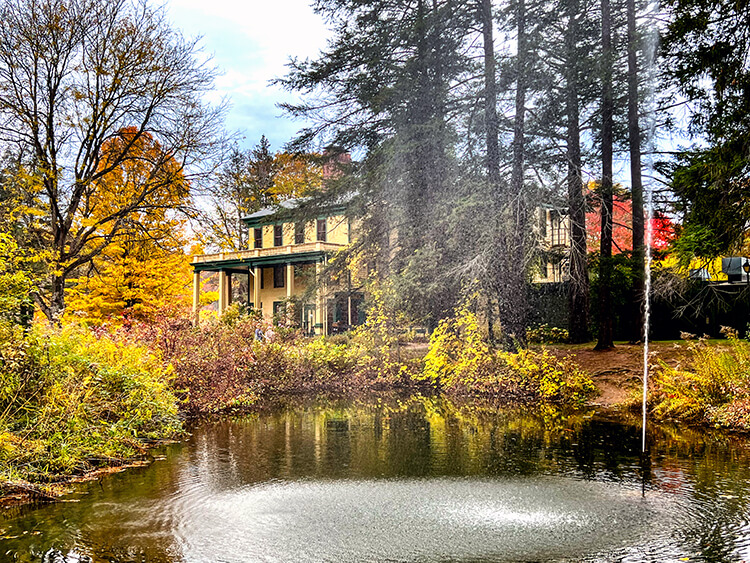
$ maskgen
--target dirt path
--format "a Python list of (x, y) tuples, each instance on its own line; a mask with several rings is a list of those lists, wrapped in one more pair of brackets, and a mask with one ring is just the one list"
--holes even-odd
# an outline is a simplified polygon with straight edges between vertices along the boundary
[[(643, 372), (643, 345), (620, 344), (610, 351), (593, 351), (594, 343), (585, 345), (548, 345), (547, 348), (558, 357), (573, 355), (577, 363), (590, 374), (600, 391), (600, 395), (591, 401), (593, 405), (610, 407), (636, 399), (640, 396)], [(673, 366), (686, 362), (688, 358), (685, 343), (665, 342), (653, 342), (650, 347), (649, 364), (653, 366), (659, 360)]]

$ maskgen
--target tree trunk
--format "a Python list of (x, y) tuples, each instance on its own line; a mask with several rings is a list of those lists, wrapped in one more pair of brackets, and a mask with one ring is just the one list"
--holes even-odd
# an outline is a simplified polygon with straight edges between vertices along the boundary
[(508, 350), (514, 350), (526, 344), (527, 310), (526, 289), (525, 252), (526, 215), (524, 191), (524, 135), (526, 91), (525, 68), (528, 54), (525, 25), (525, 1), (519, 0), (517, 7), (517, 30), (516, 91), (512, 170), (509, 190), (503, 188), (500, 172), (500, 158), (498, 140), (499, 130), (497, 112), (496, 74), (491, 0), (480, 0), (478, 8), (483, 31), (484, 54), (485, 124), (488, 177), (492, 193), (496, 221), (497, 242), (492, 254), (492, 286), (497, 288), (503, 347)]
[(519, 346), (525, 347), (526, 343), (527, 313), (526, 272), (525, 264), (526, 258), (525, 237), (527, 228), (526, 215), (524, 171), (525, 161), (525, 109), (527, 84), (526, 73), (528, 53), (526, 26), (525, 0), (517, 0), (517, 45), (515, 110), (511, 182), (508, 205), (510, 211), (509, 226), (511, 230), (508, 238), (510, 243), (509, 254), (508, 282), (509, 302), (511, 306), (507, 316), (507, 329), (506, 348), (513, 349)]
[(601, 0), (602, 26), (602, 51), (603, 66), (602, 101), (601, 105), (602, 117), (602, 167), (601, 190), (601, 228), (599, 278), (599, 332), (596, 350), (606, 350), (614, 347), (613, 338), (613, 323), (611, 290), (613, 266), (612, 261), (613, 197), (613, 114), (612, 69), (611, 14), (610, 0)]
[(626, 6), (627, 14), (628, 68), (628, 129), (630, 160), (632, 200), (632, 220), (633, 242), (632, 266), (633, 284), (632, 288), (631, 341), (638, 341), (643, 339), (644, 315), (643, 311), (645, 274), (644, 217), (644, 206), (641, 167), (640, 130), (638, 112), (639, 107), (638, 98), (638, 81), (635, 0), (627, 0)]
[(568, 167), (567, 185), (568, 191), (570, 226), (569, 285), (569, 334), (571, 342), (576, 343), (588, 342), (590, 336), (588, 323), (589, 307), (589, 282), (588, 278), (585, 215), (585, 200), (583, 194), (582, 163), (580, 141), (580, 133), (578, 87), (579, 63), (576, 51), (576, 45), (579, 34), (577, 20), (579, 9), (577, 0), (570, 0), (568, 4), (568, 26), (566, 40), (566, 48), (568, 60), (566, 72), (567, 153)]
[(484, 49), (484, 85), (485, 119), (485, 131), (487, 155), (486, 161), (490, 185), (494, 193), (496, 201), (500, 200), (501, 183), (500, 174), (500, 160), (498, 136), (498, 130), (496, 72), (493, 31), (492, 0), (480, 0), (479, 7), (479, 13), (482, 24)]
[(64, 291), (67, 274), (55, 274), (50, 279), (51, 285), (48, 298), (46, 300), (37, 292), (32, 293), (33, 299), (47, 319), (50, 324), (60, 324), (65, 307), (65, 296)]

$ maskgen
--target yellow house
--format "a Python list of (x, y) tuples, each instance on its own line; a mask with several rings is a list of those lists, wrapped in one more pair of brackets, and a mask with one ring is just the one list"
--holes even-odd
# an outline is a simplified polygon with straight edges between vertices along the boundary
[[(351, 222), (344, 214), (344, 206), (332, 206), (322, 209), (315, 221), (295, 222), (284, 218), (283, 212), (295, 208), (299, 200), (286, 200), (276, 207), (268, 207), (245, 217), (243, 221), (249, 230), (249, 249), (240, 251), (194, 256), (193, 311), (197, 322), (200, 305), (201, 273), (206, 272), (218, 272), (219, 297), (217, 310), (221, 315), (233, 301), (239, 301), (250, 307), (261, 311), (265, 320), (270, 322), (276, 314), (285, 311), (286, 305), (295, 299), (299, 301), (310, 285), (318, 282), (321, 271), (331, 257), (349, 244), (353, 235)], [(361, 293), (345, 288), (326, 287), (317, 283), (316, 293), (309, 301), (296, 303), (293, 321), (310, 334), (330, 334), (362, 323)]]
[(562, 282), (568, 280), (568, 255), (570, 247), (570, 219), (565, 209), (548, 205), (540, 204), (536, 210), (536, 222), (535, 226), (540, 256), (538, 267), (533, 272), (532, 283), (547, 283)]

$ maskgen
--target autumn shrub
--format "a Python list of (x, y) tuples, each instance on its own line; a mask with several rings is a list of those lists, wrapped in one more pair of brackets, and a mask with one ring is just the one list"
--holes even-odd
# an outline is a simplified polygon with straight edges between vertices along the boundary
[[(227, 318), (208, 319), (196, 329), (186, 317), (161, 316), (153, 323), (135, 323), (118, 331), (115, 337), (127, 342), (142, 342), (159, 352), (174, 370), (173, 389), (182, 402), (183, 409), (190, 413), (211, 412), (218, 411), (230, 405), (248, 405), (254, 402), (264, 382), (283, 376), (285, 369), (274, 348), (263, 346), (255, 340), (255, 330), (262, 325), (255, 316), (233, 314)], [(258, 369), (261, 360), (265, 364), (262, 370)]]
[(569, 357), (560, 359), (545, 350), (539, 352), (524, 348), (517, 353), (500, 353), (499, 356), (514, 373), (515, 382), (523, 392), (546, 401), (577, 406), (582, 406), (596, 391), (596, 387), (588, 374), (584, 371)]
[(726, 345), (713, 346), (701, 340), (689, 343), (690, 361), (686, 366), (672, 367), (662, 362), (652, 375), (651, 406), (653, 414), (659, 419), (676, 419), (742, 430), (750, 430), (750, 343), (740, 339), (731, 331)]
[(546, 324), (543, 324), (536, 327), (530, 328), (527, 329), (526, 334), (527, 342), (539, 344), (549, 344), (566, 343), (569, 339), (569, 333), (567, 329), (556, 327), (552, 327)]
[(144, 346), (124, 343), (79, 327), (59, 329), (37, 326), (25, 336), (16, 329), (5, 327), (0, 335), (0, 472), (3, 478), (43, 481), (51, 476), (81, 473), (99, 466), (120, 463), (142, 454), (146, 443), (176, 436), (182, 431), (177, 400), (170, 388), (171, 371), (157, 354)]
[(541, 352), (525, 349), (517, 353), (508, 353), (494, 350), (484, 339), (476, 316), (467, 309), (461, 309), (455, 317), (442, 320), (432, 335), (423, 371), (417, 378), (430, 381), (439, 387), (457, 393), (524, 399), (531, 399), (580, 406), (594, 393), (596, 388), (588, 375), (577, 366), (570, 358), (558, 359), (545, 350)]
[(270, 334), (268, 324), (255, 312), (232, 308), (220, 318), (206, 319), (195, 328), (186, 317), (165, 315), (150, 323), (136, 323), (118, 328), (115, 337), (130, 342), (142, 342), (156, 349), (174, 367), (173, 385), (176, 393), (183, 401), (183, 408), (190, 414), (217, 412), (230, 408), (251, 406), (262, 398), (273, 395), (323, 391), (347, 391), (398, 385), (412, 385), (411, 373), (421, 370), (421, 361), (400, 361), (398, 342), (386, 326), (381, 315), (373, 314), (365, 325), (349, 333), (328, 337), (306, 338), (297, 329), (273, 327), (273, 339), (256, 340), (255, 334), (258, 327), (266, 335)]
[(483, 386), (488, 388), (505, 386), (505, 374), (498, 370), (498, 359), (496, 354), (485, 341), (480, 330), (477, 317), (467, 310), (462, 310), (454, 318), (442, 319), (431, 337), (423, 371), (417, 378), (430, 381), (448, 389), (468, 388), (473, 389)]

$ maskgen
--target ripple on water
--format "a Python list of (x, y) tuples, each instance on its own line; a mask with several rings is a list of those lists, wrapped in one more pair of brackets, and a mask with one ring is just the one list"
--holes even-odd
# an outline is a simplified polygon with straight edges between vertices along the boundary
[(642, 498), (639, 490), (580, 480), (543, 478), (510, 480), (468, 479), (433, 479), (415, 480), (280, 482), (215, 493), (208, 491), (200, 503), (193, 496), (173, 506), (184, 561), (204, 561), (221, 552), (223, 560), (313, 561), (456, 560), (533, 560), (574, 558), (640, 544), (657, 533), (664, 521), (664, 496), (655, 494)]

